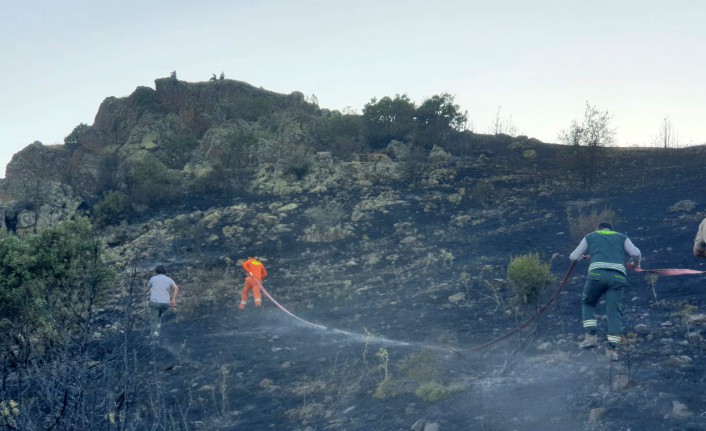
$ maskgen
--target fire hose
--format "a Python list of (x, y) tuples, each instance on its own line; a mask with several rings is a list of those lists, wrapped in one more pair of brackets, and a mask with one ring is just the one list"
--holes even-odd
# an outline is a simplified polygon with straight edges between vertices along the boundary
[[(466, 350), (469, 351), (474, 351), (483, 349), (503, 340), (515, 334), (525, 328), (530, 324), (538, 319), (556, 300), (566, 284), (578, 261), (572, 261), (572, 262), (557, 290), (552, 296), (533, 316), (523, 323), (497, 338), (476, 347)], [(644, 269), (639, 266), (627, 263), (626, 268), (634, 270), (636, 272), (642, 272), (653, 273), (661, 275), (670, 276), (701, 274), (706, 273), (706, 271), (701, 271), (689, 269), (674, 268), (652, 269)]]
[(556, 301), (569, 279), (576, 265), (576, 261), (572, 261), (558, 288), (549, 300), (535, 312), (536, 313), (520, 325), (514, 328), (501, 336), (475, 347), (465, 350), (468, 351), (474, 351), (484, 349), (513, 335), (525, 328), (530, 324), (535, 321)]
[[(504, 334), (496, 338), (485, 343), (469, 349), (464, 349), (464, 351), (476, 351), (486, 348), (503, 340), (519, 332), (538, 319), (541, 315), (547, 311), (550, 307), (559, 297), (575, 268), (577, 261), (572, 261), (557, 289), (545, 304), (541, 307), (528, 319)], [(308, 321), (296, 315), (288, 310), (277, 301), (273, 297), (264, 287), (260, 281), (253, 277), (253, 278), (267, 298), (271, 301), (281, 310), (291, 317), (304, 323), (322, 330), (328, 330), (349, 335), (357, 335), (350, 332), (338, 329), (328, 327)], [(652, 269), (644, 269), (636, 265), (628, 264), (626, 267), (636, 272), (645, 272), (668, 276), (688, 275), (697, 274), (704, 274), (706, 271), (702, 271), (687, 269), (674, 268)]]
[(704, 274), (706, 271), (701, 271), (689, 269), (675, 268), (649, 269), (644, 269), (638, 266), (628, 264), (626, 267), (635, 271), (636, 272), (645, 272), (668, 276), (689, 275)]
[(332, 330), (332, 331), (349, 335), (355, 335), (355, 334), (342, 330), (333, 328), (329, 328), (325, 326), (310, 322), (304, 319), (297, 316), (288, 310), (272, 297), (268, 291), (264, 287), (261, 282), (254, 277), (252, 277), (265, 295), (271, 301), (281, 310), (291, 317), (304, 323), (323, 330)]

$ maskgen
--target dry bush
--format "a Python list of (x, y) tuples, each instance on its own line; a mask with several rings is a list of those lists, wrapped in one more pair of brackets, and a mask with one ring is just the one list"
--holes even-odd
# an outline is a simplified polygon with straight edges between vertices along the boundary
[(322, 205), (314, 206), (306, 209), (304, 213), (311, 223), (322, 228), (327, 228), (336, 226), (343, 221), (345, 214), (344, 210), (341, 204), (334, 202), (330, 202)]
[(191, 428), (184, 416), (191, 408), (188, 401), (179, 401), (173, 393), (168, 393), (164, 384), (169, 375), (159, 368), (146, 347), (135, 311), (144, 297), (135, 272), (122, 281), (117, 280), (119, 296), (109, 303), (93, 304), (96, 312), (91, 319), (84, 319), (79, 327), (58, 327), (56, 342), (40, 353), (26, 346), (19, 346), (28, 353), (22, 366), (9, 366), (6, 358), (1, 365), (3, 383), (0, 387), (0, 429), (17, 430), (131, 430), (155, 429), (185, 431)]
[(610, 222), (614, 225), (620, 222), (620, 220), (613, 210), (609, 208), (604, 208), (599, 211), (595, 207), (591, 207), (591, 203), (570, 203), (567, 207), (566, 214), (570, 232), (573, 238), (577, 239), (581, 239), (587, 234), (594, 231), (602, 220)]
[(334, 201), (329, 203), (323, 204), (306, 209), (304, 213), (311, 225), (306, 228), (302, 238), (306, 241), (311, 242), (334, 242), (348, 237), (350, 233), (340, 225), (344, 222), (345, 212), (342, 206)]
[(243, 284), (243, 280), (238, 276), (238, 269), (214, 267), (215, 268), (203, 268), (189, 269), (181, 281), (177, 276), (177, 282), (181, 288), (179, 308), (179, 319), (203, 316), (204, 313), (213, 312), (226, 306), (238, 303)]
[(471, 192), (471, 196), (473, 200), (479, 203), (484, 207), (490, 207), (497, 203), (498, 199), (498, 191), (492, 183), (488, 181), (482, 181), (475, 185)]

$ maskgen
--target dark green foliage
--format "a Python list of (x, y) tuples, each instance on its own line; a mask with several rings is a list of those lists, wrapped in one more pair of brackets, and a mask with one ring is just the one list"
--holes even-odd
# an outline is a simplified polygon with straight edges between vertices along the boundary
[(394, 99), (386, 96), (379, 101), (375, 98), (365, 105), (363, 116), (365, 138), (372, 148), (384, 148), (391, 140), (406, 141), (412, 141), (417, 145), (429, 149), (435, 144), (443, 144), (455, 132), (459, 132), (465, 129), (468, 114), (460, 112), (460, 107), (454, 103), (454, 97), (445, 93), (440, 95), (436, 95), (426, 100), (418, 107), (405, 95), (401, 96), (396, 95)]
[(224, 139), (213, 144), (206, 155), (213, 166), (218, 166), (226, 171), (247, 168), (255, 168), (257, 161), (257, 137), (251, 132), (244, 130), (238, 130), (231, 133)]
[(249, 182), (251, 173), (247, 169), (226, 171), (222, 165), (218, 164), (213, 167), (214, 168), (204, 175), (197, 177), (190, 181), (189, 186), (189, 193), (200, 195), (210, 195), (223, 196), (228, 195), (237, 190), (241, 189)]
[(161, 142), (158, 152), (160, 158), (167, 167), (173, 169), (182, 169), (192, 156), (193, 151), (198, 147), (199, 143), (195, 137), (190, 135), (176, 135)]
[(507, 277), (512, 287), (516, 294), (516, 300), (519, 304), (535, 306), (537, 305), (542, 295), (554, 280), (549, 264), (543, 263), (537, 253), (531, 253), (512, 258), (507, 269)]
[[(103, 245), (96, 239), (88, 221), (81, 219), (56, 225), (23, 240), (6, 232), (0, 233), (0, 355), (2, 374), (0, 400), (16, 406), (11, 415), (0, 413), (0, 428), (15, 429), (70, 429), (81, 430), (114, 429), (106, 426), (108, 410), (117, 407), (114, 389), (126, 392), (127, 385), (118, 376), (134, 374), (134, 367), (121, 371), (131, 363), (126, 350), (116, 351), (113, 343), (103, 343), (98, 349), (95, 337), (104, 326), (98, 323), (102, 317), (97, 312), (107, 305), (106, 296), (109, 288), (115, 285), (115, 275), (103, 261)], [(130, 315), (130, 310), (127, 305), (118, 317)], [(116, 361), (117, 353), (123, 353), (122, 360)]]
[(64, 144), (69, 150), (74, 150), (81, 146), (83, 142), (83, 138), (86, 133), (90, 127), (87, 124), (81, 123), (73, 129), (73, 130), (69, 135), (64, 138)]
[(101, 154), (99, 162), (99, 167), (97, 175), (98, 190), (106, 191), (117, 188), (119, 184), (118, 172), (122, 161), (119, 155), (114, 152), (105, 152)]
[(179, 195), (181, 182), (177, 172), (169, 170), (162, 162), (151, 156), (149, 156), (141, 160), (132, 162), (128, 167), (126, 180), (127, 186), (127, 193), (131, 204), (161, 204), (170, 201)]
[(451, 133), (463, 130), (465, 127), (467, 119), (467, 113), (460, 113), (460, 107), (454, 103), (454, 97), (448, 94), (436, 95), (424, 101), (420, 107), (416, 110), (415, 117), (415, 121), (417, 130), (416, 143), (426, 148), (430, 148), (435, 144), (443, 144)]
[(385, 147), (393, 140), (404, 141), (408, 141), (411, 137), (415, 129), (414, 119), (416, 114), (414, 103), (405, 95), (396, 95), (394, 99), (386, 96), (379, 100), (374, 98), (364, 107), (363, 112), (364, 133), (367, 141), (371, 147), (376, 149)]
[[(0, 238), (0, 315), (15, 325), (22, 315), (22, 311), (25, 306), (25, 301), (23, 301), (25, 294), (23, 287), (27, 281), (31, 279), (32, 260), (27, 258), (32, 256), (28, 243), (15, 236), (3, 231)], [(8, 334), (2, 334), (4, 338)]]
[(126, 219), (128, 212), (127, 197), (124, 193), (117, 191), (111, 191), (106, 194), (106, 196), (93, 207), (93, 223), (98, 228), (102, 228), (106, 226), (116, 224)]
[(316, 136), (316, 150), (321, 151), (329, 151), (336, 157), (345, 158), (353, 153), (359, 153), (364, 151), (366, 146), (363, 137), (363, 119), (358, 115), (344, 115), (337, 111), (334, 111), (320, 119), (316, 124), (313, 135)]
[(142, 115), (146, 111), (151, 111), (153, 112), (158, 110), (160, 106), (156, 96), (156, 91), (148, 87), (137, 87), (135, 91), (129, 96), (128, 100), (132, 106), (137, 108), (138, 115)]
[(420, 385), (415, 391), (415, 395), (416, 395), (423, 400), (430, 403), (441, 401), (447, 398), (452, 395), (452, 391), (445, 386), (435, 381), (431, 381)]
[[(260, 118), (272, 115), (278, 108), (282, 101), (280, 96), (273, 93), (252, 94), (238, 93), (229, 94), (229, 99), (220, 99), (216, 101), (216, 105), (225, 116), (225, 120), (241, 119), (250, 122), (256, 121)], [(223, 82), (217, 82), (211, 85), (218, 86), (229, 81), (225, 81)]]
[(89, 319), (94, 305), (106, 291), (114, 275), (103, 261), (103, 246), (96, 238), (89, 223), (83, 218), (58, 225), (31, 236), (25, 240), (5, 232), (0, 235), (0, 313), (3, 317), (3, 323), (0, 327), (0, 352), (5, 360), (18, 360), (15, 347), (32, 345), (34, 350), (63, 340)]

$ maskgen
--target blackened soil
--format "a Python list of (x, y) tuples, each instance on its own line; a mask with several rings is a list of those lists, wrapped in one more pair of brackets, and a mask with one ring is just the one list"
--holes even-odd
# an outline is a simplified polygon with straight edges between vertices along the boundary
[[(266, 300), (262, 310), (236, 311), (234, 303), (207, 310), (196, 319), (171, 318), (158, 341), (150, 345), (148, 365), (165, 385), (171, 403), (180, 408), (190, 429), (219, 430), (409, 430), (416, 422), (437, 423), (440, 430), (558, 430), (706, 430), (705, 336), (701, 324), (687, 324), (689, 316), (705, 313), (706, 299), (703, 276), (659, 277), (651, 282), (642, 274), (632, 273), (624, 299), (625, 344), (616, 363), (605, 359), (603, 348), (580, 351), (580, 296), (587, 264), (579, 263), (560, 293), (558, 281), (542, 299), (557, 301), (529, 327), (484, 349), (475, 348), (516, 328), (533, 315), (533, 311), (515, 307), (508, 285), (500, 283), (496, 295), (489, 283), (503, 279), (510, 257), (538, 251), (560, 281), (569, 267), (568, 255), (579, 241), (571, 236), (566, 217), (567, 206), (578, 201), (590, 202), (593, 209), (609, 208), (617, 214), (616, 229), (625, 232), (643, 252), (643, 268), (683, 267), (706, 270), (706, 265), (691, 255), (691, 244), (697, 225), (706, 214), (706, 183), (699, 154), (685, 158), (665, 151), (658, 164), (650, 157), (618, 159), (620, 169), (604, 172), (596, 181), (599, 192), (590, 200), (563, 185), (560, 170), (547, 173), (513, 172), (494, 182), (502, 202), (480, 204), (470, 198), (454, 204), (447, 197), (457, 189), (440, 187), (433, 193), (399, 192), (400, 203), (367, 217), (356, 237), (330, 244), (306, 244), (295, 240), (269, 255), (267, 290), (293, 314), (323, 327), (302, 323)], [(470, 168), (462, 175), (470, 186), (489, 173)], [(674, 211), (669, 208), (683, 199), (697, 202), (694, 209)], [(600, 336), (605, 337), (604, 310), (599, 306)], [(458, 214), (470, 216), (468, 223), (456, 223)], [(341, 202), (358, 200), (341, 193)], [(451, 295), (464, 294), (460, 301), (450, 301)]]

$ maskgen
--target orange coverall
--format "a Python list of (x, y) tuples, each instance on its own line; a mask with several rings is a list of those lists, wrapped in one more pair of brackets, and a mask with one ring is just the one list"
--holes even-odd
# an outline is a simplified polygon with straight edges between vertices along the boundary
[(261, 295), (259, 283), (267, 276), (267, 272), (263, 264), (254, 258), (249, 258), (244, 262), (242, 263), (242, 267), (247, 274), (246, 276), (244, 290), (243, 288), (239, 309), (244, 309), (248, 299), (248, 293), (252, 288), (255, 304), (257, 307), (261, 306)]

